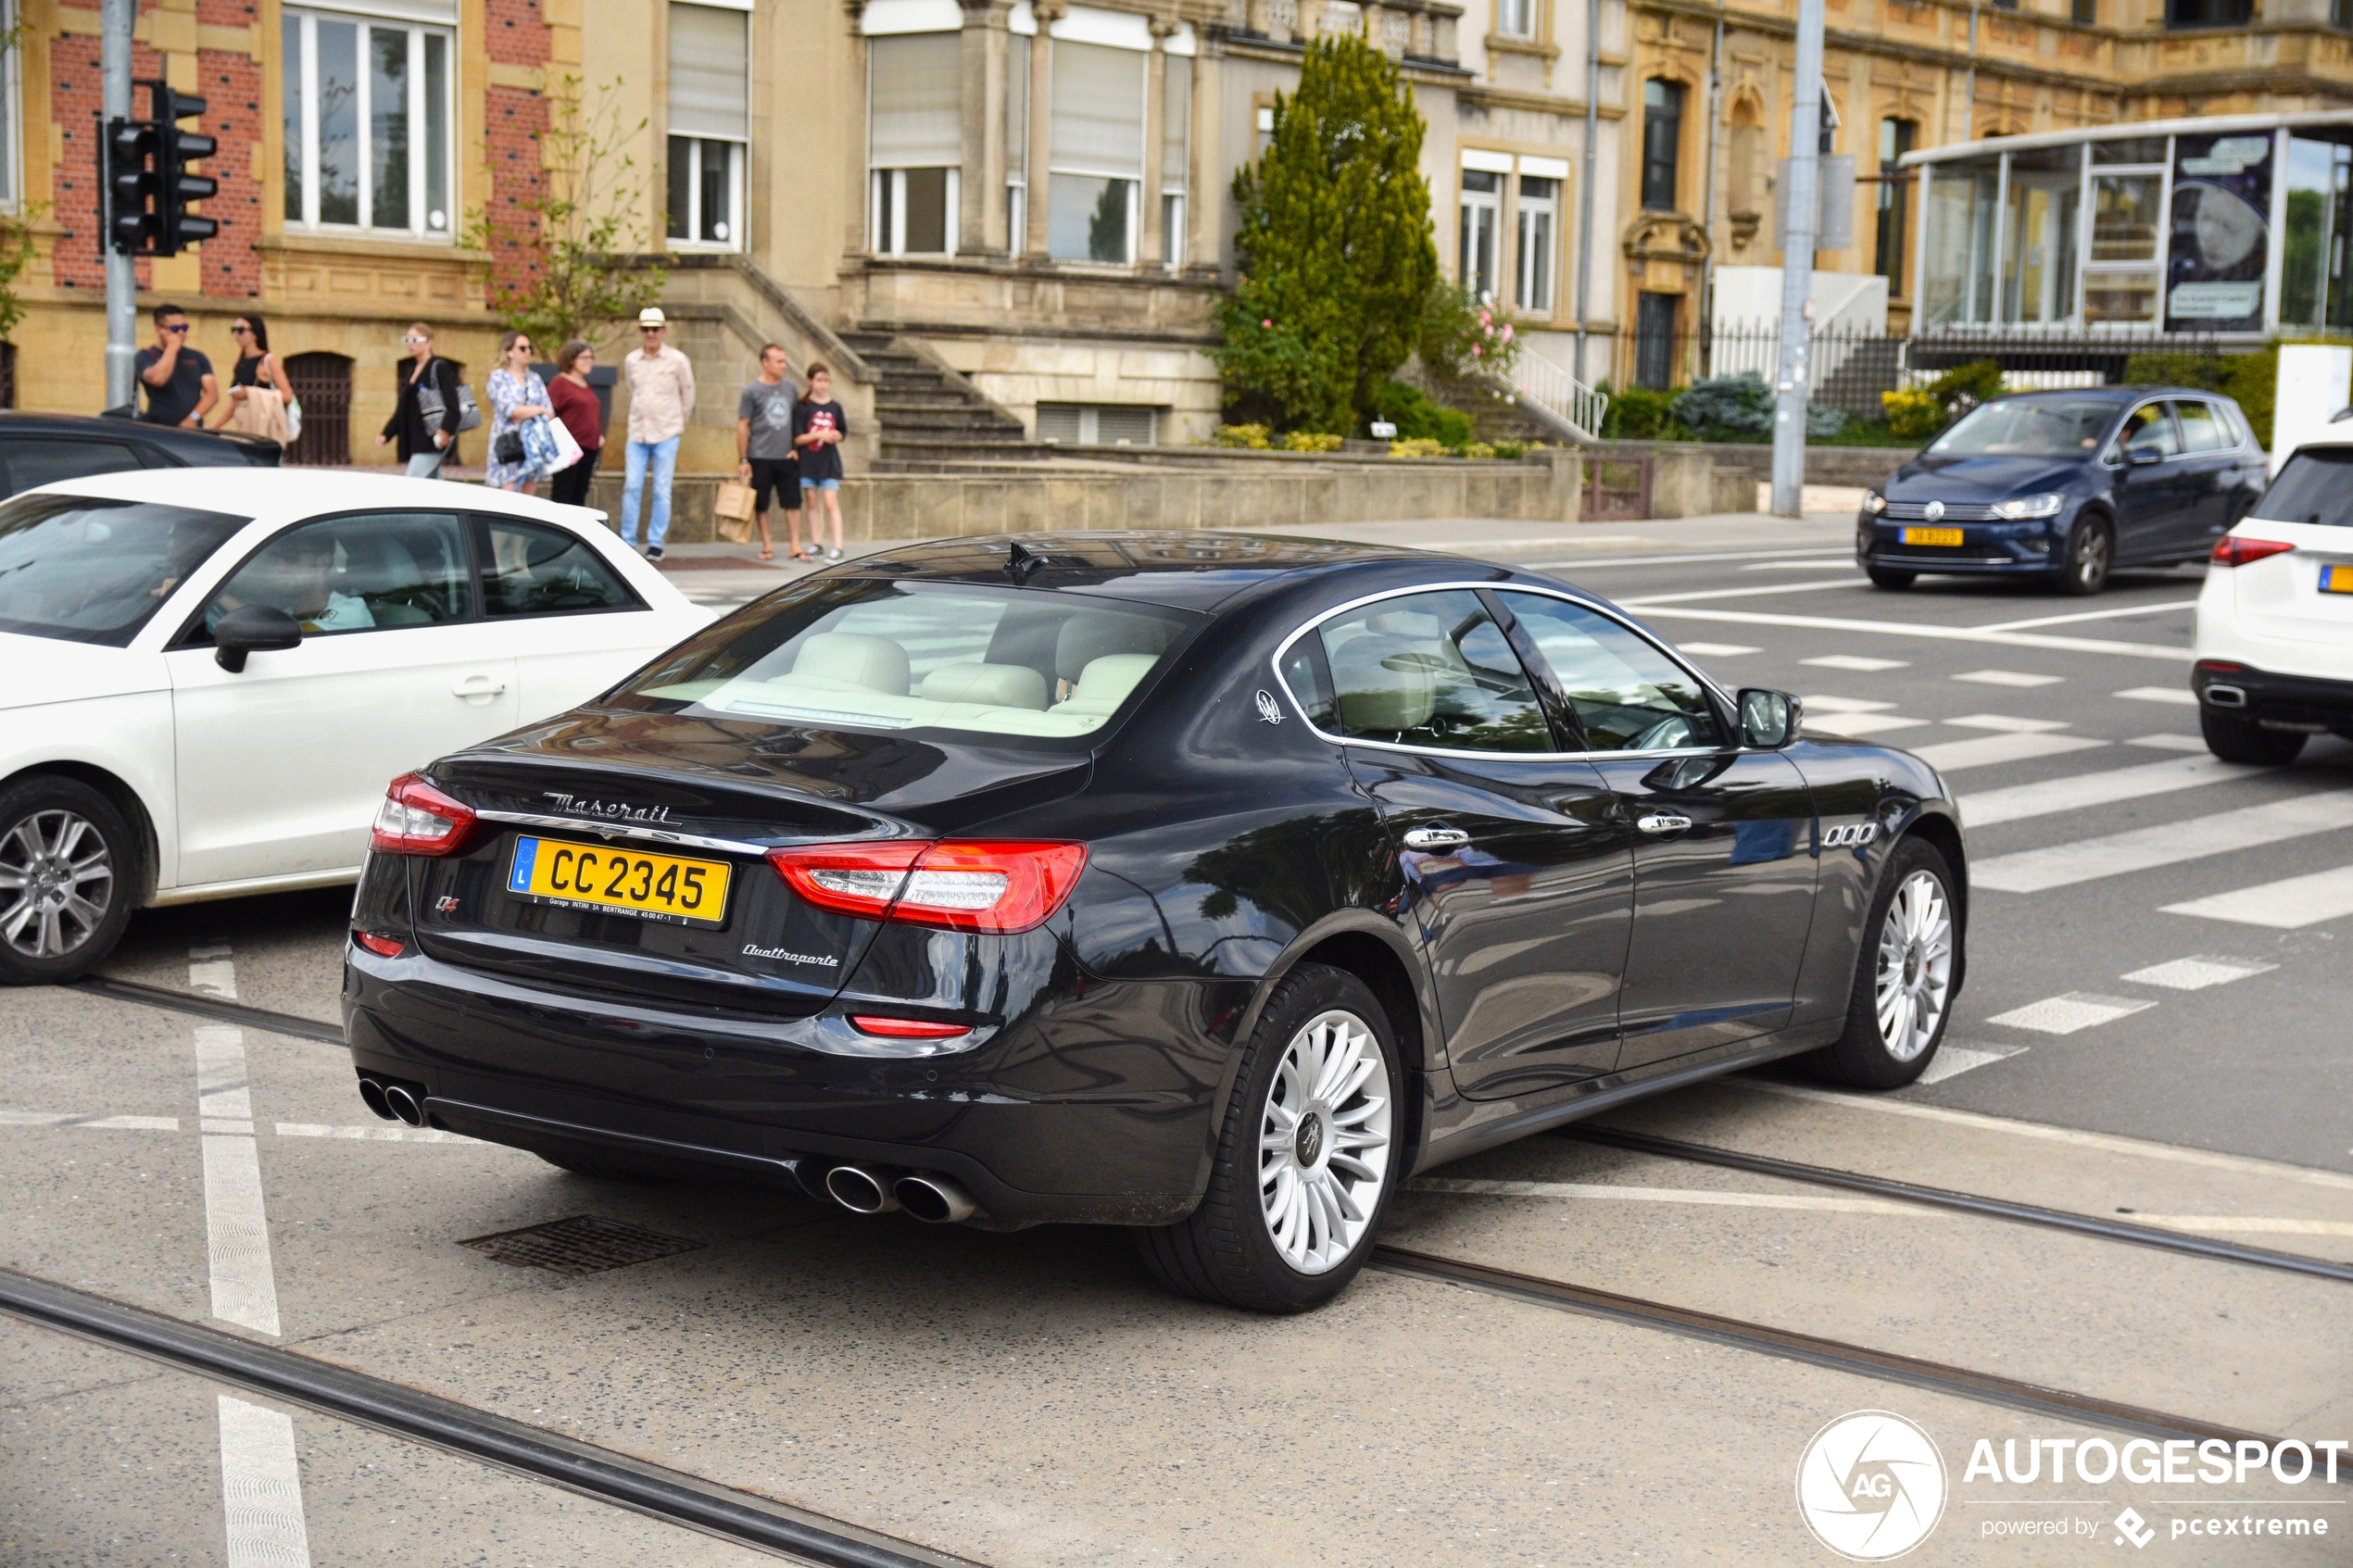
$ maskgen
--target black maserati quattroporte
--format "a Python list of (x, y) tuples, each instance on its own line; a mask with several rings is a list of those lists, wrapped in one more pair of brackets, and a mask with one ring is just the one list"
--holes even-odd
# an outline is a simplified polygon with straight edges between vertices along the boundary
[(1171, 1287), (1250, 1309), (1296, 1311), (1334, 1296), (1366, 1258), (1390, 1197), (1408, 1174), (1660, 1089), (1803, 1051), (1840, 1081), (1885, 1088), (1912, 1081), (1934, 1054), (1962, 978), (1967, 884), (1958, 816), (1933, 770), (1900, 750), (1802, 737), (1796, 701), (1765, 689), (1728, 694), (1609, 603), (1537, 574), (1419, 552), (1281, 538), (1109, 533), (950, 541), (874, 554), (798, 582), (715, 623), (593, 703), (394, 782), (354, 910), (344, 1007), (362, 1096), (377, 1112), (522, 1148), (590, 1176), (711, 1176), (794, 1184), (855, 1210), (1010, 1228), (1052, 1220), (1136, 1226), (1149, 1267)]

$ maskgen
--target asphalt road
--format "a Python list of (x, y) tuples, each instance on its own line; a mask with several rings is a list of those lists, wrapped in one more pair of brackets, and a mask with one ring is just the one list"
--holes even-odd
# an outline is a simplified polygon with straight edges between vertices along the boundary
[[(371, 1122), (338, 1047), (68, 990), (0, 992), (0, 1263), (414, 1386), (895, 1538), (915, 1556), (1000, 1564), (1831, 1564), (1793, 1500), (1801, 1450), (1824, 1425), (1856, 1411), (1894, 1411), (1931, 1434), (1945, 1466), (1942, 1521), (1907, 1562), (2011, 1564), (2137, 1560), (2124, 1509), (2172, 1561), (2342, 1562), (2353, 1488), (2284, 1484), (2259, 1471), (2225, 1485), (1989, 1479), (1969, 1457), (2122, 1430), (1378, 1270), (1308, 1318), (1253, 1319), (1157, 1294), (1115, 1231), (1046, 1227), (1008, 1236), (862, 1218), (764, 1191), (590, 1182), (516, 1151)], [(1826, 1093), (1788, 1073), (1727, 1080), (1610, 1116), (1614, 1126), (2341, 1261), (2353, 1261), (2353, 1151), (2343, 1117), (2349, 1048), (2328, 965), (2348, 918), (2315, 914), (2314, 895), (2271, 885), (2346, 864), (2353, 841), (2335, 822), (2353, 752), (2334, 743), (2275, 772), (2204, 766), (2183, 689), (2193, 572), (2124, 582), (2093, 603), (1969, 586), (1877, 595), (1846, 567), (1844, 521), (1746, 519), (1601, 531), (1456, 524), (1390, 531), (1530, 562), (1630, 603), (1730, 683), (1795, 690), (1814, 718), (1923, 750), (1963, 794), (1979, 877), (1970, 973), (1935, 1082), (1886, 1097)], [(1944, 1212), (1543, 1135), (1415, 1181), (1391, 1210), (1391, 1244), (2273, 1436), (2353, 1439), (2345, 1284)], [(754, 1555), (587, 1499), (60, 1336), (0, 1320), (0, 1561), (11, 1563), (721, 1563)], [(346, 895), (333, 892), (148, 912), (107, 969), (120, 977), (331, 1022)], [(503, 1261), (467, 1243), (584, 1214), (669, 1238), (669, 1255), (578, 1275)], [(2223, 1515), (2326, 1524), (2330, 1535), (2212, 1542), (2172, 1531)]]

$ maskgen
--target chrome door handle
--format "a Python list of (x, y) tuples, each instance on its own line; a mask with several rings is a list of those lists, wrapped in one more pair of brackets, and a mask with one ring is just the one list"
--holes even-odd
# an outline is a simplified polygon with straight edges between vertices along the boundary
[(1469, 842), (1470, 834), (1466, 831), (1457, 829), (1424, 827), (1410, 830), (1403, 834), (1403, 842), (1406, 847), (1417, 850), (1428, 850), (1460, 847)]
[(1644, 834), (1664, 834), (1686, 831), (1693, 825), (1691, 818), (1678, 814), (1654, 811), (1638, 818), (1637, 825)]
[(502, 695), (506, 689), (506, 684), (485, 675), (472, 675), (461, 681), (452, 688), (453, 696), (467, 699), (494, 697)]

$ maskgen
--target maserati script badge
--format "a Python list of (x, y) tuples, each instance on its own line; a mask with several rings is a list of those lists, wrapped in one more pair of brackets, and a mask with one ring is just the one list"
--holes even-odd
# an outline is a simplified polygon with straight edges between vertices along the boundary
[(1268, 724), (1278, 725), (1282, 721), (1281, 710), (1275, 697), (1267, 690), (1260, 689), (1255, 694), (1255, 705), (1260, 718)]

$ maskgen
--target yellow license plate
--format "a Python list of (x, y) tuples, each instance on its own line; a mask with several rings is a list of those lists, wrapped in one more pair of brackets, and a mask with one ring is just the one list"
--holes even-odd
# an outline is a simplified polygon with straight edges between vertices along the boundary
[(1964, 543), (1964, 531), (1958, 528), (1930, 528), (1907, 527), (1902, 530), (1902, 542), (1906, 545), (1935, 546), (1958, 546)]
[(612, 845), (598, 847), (523, 836), (517, 841), (508, 885), (509, 892), (535, 902), (614, 912), (659, 922), (716, 927), (722, 924), (731, 872), (729, 864), (656, 854)]
[(2322, 568), (2319, 583), (2320, 591), (2325, 593), (2353, 595), (2353, 566), (2342, 565), (2326, 565)]

